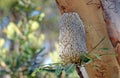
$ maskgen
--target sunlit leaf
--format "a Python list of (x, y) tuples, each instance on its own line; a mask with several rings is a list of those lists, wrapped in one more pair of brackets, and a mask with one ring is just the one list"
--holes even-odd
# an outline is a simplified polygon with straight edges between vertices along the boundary
[(40, 16), (41, 18), (45, 17), (45, 13), (41, 13)]
[(17, 26), (15, 24), (11, 22), (11, 24), (10, 22), (8, 26), (7, 27), (6, 32), (7, 36), (9, 39), (13, 39), (14, 37), (15, 32), (15, 28), (13, 27)]
[(28, 36), (28, 38), (30, 42), (34, 42), (34, 44), (37, 40), (37, 39), (34, 34), (35, 33), (29, 33)]
[(39, 21), (43, 21), (42, 20), (45, 16), (45, 14), (43, 13), (41, 13), (39, 19)]
[(33, 21), (31, 20), (29, 21), (30, 25), (30, 30), (34, 31), (35, 30), (39, 28), (39, 25), (37, 21)]
[(0, 40), (0, 48), (4, 45), (5, 41), (2, 37)]

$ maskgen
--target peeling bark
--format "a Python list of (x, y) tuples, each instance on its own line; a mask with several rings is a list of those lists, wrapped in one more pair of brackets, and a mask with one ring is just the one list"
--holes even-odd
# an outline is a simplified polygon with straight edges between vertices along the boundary
[(118, 58), (117, 58), (120, 65), (120, 0), (101, 0), (103, 6), (104, 14), (104, 18), (106, 23), (107, 29), (109, 36), (110, 39), (114, 47), (116, 52), (117, 52), (118, 56)]

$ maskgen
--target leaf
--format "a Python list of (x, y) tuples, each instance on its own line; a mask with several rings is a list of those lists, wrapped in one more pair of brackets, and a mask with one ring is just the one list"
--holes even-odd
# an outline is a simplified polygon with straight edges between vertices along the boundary
[(109, 50), (109, 48), (100, 48), (103, 50)]
[(5, 42), (5, 41), (2, 37), (0, 40), (0, 48), (2, 48)]
[(54, 69), (41, 69), (41, 70), (53, 73), (55, 73), (56, 70)]
[(9, 39), (13, 39), (14, 37), (15, 32), (15, 28), (13, 28), (17, 25), (12, 22), (10, 22), (7, 27), (6, 32), (6, 34)]
[(39, 23), (36, 21), (34, 21), (30, 20), (29, 22), (30, 26), (30, 30), (34, 31), (38, 29), (39, 27)]
[(73, 65), (68, 65), (65, 69), (66, 74), (74, 73), (72, 72), (74, 71), (76, 66), (74, 65), (76, 64), (71, 64)]
[(34, 73), (33, 71), (31, 75), (33, 78), (36, 74), (36, 73), (40, 71), (39, 68), (35, 68)]
[(101, 55), (97, 54), (93, 54), (96, 58), (100, 60), (101, 59)]
[(45, 71), (53, 73), (55, 73), (56, 69), (54, 66), (48, 65), (44, 65), (42, 66), (41, 66), (39, 70)]
[(62, 72), (62, 67), (59, 65), (56, 70), (55, 73), (57, 76), (61, 74)]
[(38, 52), (40, 53), (44, 51), (45, 49), (45, 47), (41, 47), (43, 48), (40, 48)]
[(88, 54), (84, 54), (80, 56), (80, 63), (87, 63), (92, 61), (93, 60)]

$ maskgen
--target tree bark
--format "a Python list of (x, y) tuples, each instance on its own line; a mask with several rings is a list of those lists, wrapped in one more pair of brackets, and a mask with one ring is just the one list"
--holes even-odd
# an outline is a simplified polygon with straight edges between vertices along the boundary
[[(95, 61), (90, 63), (86, 65), (86, 69), (89, 76), (89, 78), (120, 78), (120, 70), (119, 65), (117, 61), (115, 56), (113, 55), (109, 55), (109, 53), (113, 53), (115, 52), (111, 43), (108, 36), (106, 29), (106, 24), (103, 17), (103, 7), (102, 9), (100, 0), (56, 0), (56, 2), (61, 13), (61, 14), (65, 13), (74, 12), (78, 13), (80, 17), (83, 22), (85, 28), (86, 36), (86, 41), (87, 51), (93, 53), (101, 54), (108, 53), (108, 55), (104, 55), (101, 59), (102, 60), (95, 60)], [(109, 48), (109, 50), (99, 50), (102, 48)], [(99, 46), (96, 46), (97, 45)]]
[(103, 6), (104, 14), (104, 18), (106, 23), (107, 29), (109, 35), (110, 41), (111, 39), (112, 45), (114, 46), (116, 53), (117, 51), (118, 57), (119, 58), (117, 58), (120, 65), (120, 5), (119, 0), (113, 0), (115, 1), (108, 0), (110, 1), (101, 0)]

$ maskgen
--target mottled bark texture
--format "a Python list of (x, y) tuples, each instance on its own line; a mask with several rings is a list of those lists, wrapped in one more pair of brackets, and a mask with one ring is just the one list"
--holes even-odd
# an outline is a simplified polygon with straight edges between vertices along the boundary
[[(101, 60), (96, 59), (95, 61), (88, 64), (85, 67), (89, 76), (89, 78), (120, 78), (120, 68), (115, 56), (113, 55), (109, 55), (109, 53), (113, 53), (115, 52), (113, 47), (110, 41), (107, 33), (105, 19), (104, 21), (103, 14), (103, 9), (101, 5), (101, 1), (99, 0), (56, 0), (56, 2), (61, 13), (62, 14), (72, 12), (77, 12), (80, 17), (83, 23), (85, 29), (86, 35), (85, 34), (86, 45), (87, 51), (90, 52), (100, 54), (108, 53), (108, 55), (103, 55), (105, 56), (101, 57)], [(104, 38), (104, 39), (94, 50), (93, 48)], [(109, 50), (101, 50), (101, 48), (109, 48)], [(105, 0), (108, 1), (110, 0)]]
[(101, 0), (103, 8), (104, 13), (104, 17), (106, 24), (109, 37), (114, 47), (116, 52), (117, 52), (118, 56), (117, 58), (120, 65), (120, 0)]

